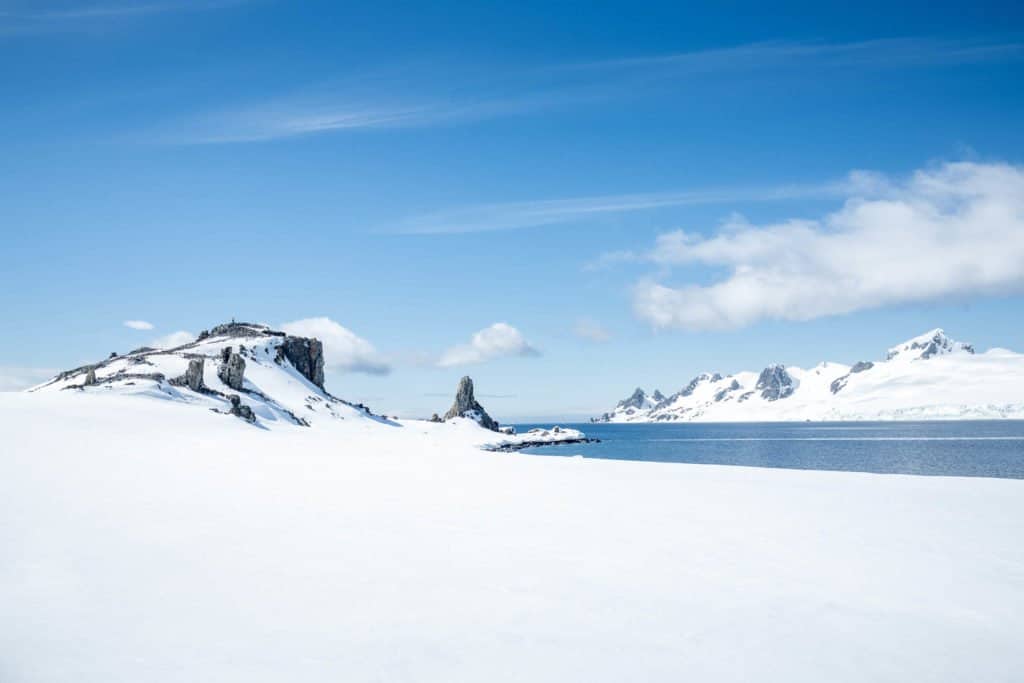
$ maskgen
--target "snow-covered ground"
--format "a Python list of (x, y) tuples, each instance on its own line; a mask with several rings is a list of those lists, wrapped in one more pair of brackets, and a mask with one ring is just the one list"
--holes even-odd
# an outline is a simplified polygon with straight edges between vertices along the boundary
[(543, 457), (480, 451), (480, 428), (470, 421), (387, 423), (353, 413), (309, 428), (265, 429), (179, 401), (161, 401), (99, 390), (0, 394), (0, 675), (4, 683), (216, 681), (1019, 681), (1024, 662), (1024, 481), (813, 472)]
[(639, 389), (600, 419), (608, 422), (696, 421), (750, 421), (977, 419), (1010, 418), (1024, 419), (1024, 355), (999, 348), (976, 354), (972, 346), (950, 339), (941, 329), (935, 329), (889, 349), (884, 358), (849, 365), (825, 361), (810, 369), (772, 364), (760, 372), (747, 371), (728, 375), (707, 372), (696, 377), (681, 390), (665, 398), (658, 390), (650, 394)]

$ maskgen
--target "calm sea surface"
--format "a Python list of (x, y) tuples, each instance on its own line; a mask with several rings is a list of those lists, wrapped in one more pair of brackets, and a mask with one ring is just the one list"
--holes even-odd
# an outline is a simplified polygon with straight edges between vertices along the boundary
[[(530, 448), (526, 453), (549, 456), (579, 455), (594, 458), (826, 470), (934, 475), (1024, 478), (1024, 420), (987, 421), (816, 423), (668, 424), (564, 424), (601, 439), (600, 443)], [(520, 432), (538, 425), (516, 425)]]

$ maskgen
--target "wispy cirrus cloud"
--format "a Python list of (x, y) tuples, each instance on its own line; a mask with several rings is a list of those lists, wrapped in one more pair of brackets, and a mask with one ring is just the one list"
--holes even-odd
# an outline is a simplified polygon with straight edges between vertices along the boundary
[(906, 179), (860, 174), (842, 208), (817, 219), (792, 219), (759, 227), (736, 215), (711, 236), (680, 231), (664, 234), (642, 258), (666, 268), (696, 264), (727, 271), (726, 276), (710, 284), (664, 284), (654, 279), (643, 279), (632, 288), (635, 315), (655, 326), (698, 330), (739, 328), (765, 320), (804, 320), (897, 304), (1024, 289), (1024, 167), (1009, 164), (957, 162), (921, 169)]
[(244, 4), (253, 0), (178, 0), (148, 1), (112, 0), (108, 2), (31, 2), (19, 3), (0, 11), (0, 34), (24, 34), (94, 30), (117, 22), (163, 14), (223, 9)]
[(150, 322), (143, 320), (127, 320), (122, 323), (126, 327), (135, 330), (144, 331), (153, 330), (155, 326)]
[(596, 216), (649, 210), (672, 207), (743, 202), (767, 202), (800, 199), (824, 199), (844, 196), (848, 186), (846, 180), (813, 184), (794, 184), (771, 187), (715, 188), (648, 193), (624, 194), (472, 205), (409, 217), (390, 228), (392, 232), (411, 234), (441, 234), (507, 230), (573, 222)]
[(689, 74), (776, 70), (781, 67), (820, 68), (859, 66), (872, 66), (885, 68), (918, 67), (957, 63), (961, 64), (1024, 58), (1024, 42), (1016, 40), (968, 39), (951, 40), (926, 37), (900, 37), (895, 38), (842, 42), (808, 41), (767, 41), (686, 52), (605, 59), (553, 67), (565, 71), (642, 71), (652, 76), (670, 77)]
[(1024, 59), (1024, 42), (988, 40), (956, 41), (921, 38), (906, 38), (842, 43), (806, 42), (766, 42), (663, 55), (645, 55), (574, 63), (480, 70), (464, 65), (446, 66), (430, 71), (406, 68), (404, 77), (380, 76), (375, 84), (362, 77), (359, 86), (295, 84), (296, 89), (171, 120), (142, 136), (145, 140), (173, 144), (214, 144), (262, 142), (340, 131), (364, 131), (445, 125), (633, 100), (678, 91), (679, 84), (706, 76), (717, 78), (769, 72), (776, 76), (816, 69), (868, 68), (892, 69)]

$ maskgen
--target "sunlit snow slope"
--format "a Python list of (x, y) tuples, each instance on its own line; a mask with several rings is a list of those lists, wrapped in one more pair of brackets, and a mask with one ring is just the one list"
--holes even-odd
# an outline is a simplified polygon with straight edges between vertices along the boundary
[(638, 389), (599, 420), (614, 422), (691, 421), (765, 421), (1020, 418), (1024, 418), (1024, 355), (997, 348), (978, 354), (970, 345), (952, 340), (939, 328), (892, 347), (883, 359), (859, 362), (852, 366), (827, 361), (809, 369), (771, 364), (760, 372), (740, 372), (729, 376), (711, 372), (698, 375), (684, 388), (668, 397)]

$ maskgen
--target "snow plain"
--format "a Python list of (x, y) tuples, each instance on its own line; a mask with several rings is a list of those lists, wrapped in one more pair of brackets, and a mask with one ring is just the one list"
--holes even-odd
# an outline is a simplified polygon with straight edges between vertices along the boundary
[(480, 451), (480, 429), (473, 424), (383, 423), (370, 419), (321, 420), (322, 428), (263, 429), (181, 402), (99, 392), (0, 394), (0, 679), (7, 683), (217, 681), (1019, 681), (1024, 663), (1024, 481), (797, 471), (546, 457)]

